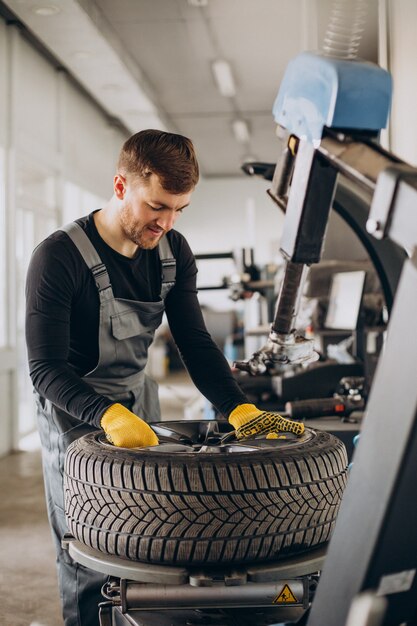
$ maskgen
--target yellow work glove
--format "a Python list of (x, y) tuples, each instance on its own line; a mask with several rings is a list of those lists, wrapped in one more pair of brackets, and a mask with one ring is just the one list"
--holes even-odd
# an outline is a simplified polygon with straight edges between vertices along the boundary
[(117, 403), (112, 405), (106, 410), (101, 419), (101, 425), (109, 442), (118, 447), (124, 447), (128, 448), (152, 446), (158, 445), (159, 441), (155, 433), (148, 424), (121, 404)]
[(235, 429), (237, 439), (243, 439), (252, 437), (261, 434), (283, 432), (291, 432), (299, 436), (303, 434), (305, 428), (303, 423), (284, 418), (277, 413), (260, 411), (254, 404), (243, 404), (236, 407), (229, 416), (229, 421)]

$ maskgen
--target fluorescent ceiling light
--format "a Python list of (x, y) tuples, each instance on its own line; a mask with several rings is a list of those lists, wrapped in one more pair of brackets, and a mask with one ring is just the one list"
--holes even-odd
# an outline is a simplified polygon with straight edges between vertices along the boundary
[(48, 17), (56, 15), (60, 13), (61, 12), (61, 8), (57, 6), (53, 5), (46, 5), (44, 6), (36, 6), (31, 9), (34, 14), (38, 16), (44, 17)]
[(236, 91), (235, 84), (230, 64), (226, 61), (222, 60), (217, 60), (212, 63), (212, 68), (215, 80), (220, 93), (226, 97), (233, 97), (236, 95)]
[(250, 140), (250, 133), (248, 125), (246, 121), (242, 119), (236, 119), (232, 121), (232, 128), (235, 139), (240, 143), (248, 143)]

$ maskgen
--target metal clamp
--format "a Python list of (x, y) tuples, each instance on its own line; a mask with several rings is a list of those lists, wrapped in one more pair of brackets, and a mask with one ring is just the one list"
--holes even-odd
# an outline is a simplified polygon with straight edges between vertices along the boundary
[(288, 334), (282, 334), (271, 331), (266, 344), (258, 351), (254, 353), (248, 361), (238, 361), (233, 364), (236, 368), (247, 372), (253, 375), (265, 374), (266, 373), (271, 375), (280, 373), (285, 365), (292, 364), (305, 364), (317, 361), (319, 357), (318, 353), (314, 349), (314, 341), (311, 339), (307, 339), (294, 331)]

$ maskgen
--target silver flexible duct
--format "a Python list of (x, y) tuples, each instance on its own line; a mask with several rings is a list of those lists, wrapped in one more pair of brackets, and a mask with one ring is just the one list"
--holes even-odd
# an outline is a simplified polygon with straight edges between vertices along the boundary
[(368, 10), (369, 0), (334, 0), (328, 27), (327, 28), (322, 48), (325, 55), (347, 60), (356, 59), (358, 55), (358, 51), (365, 25)]

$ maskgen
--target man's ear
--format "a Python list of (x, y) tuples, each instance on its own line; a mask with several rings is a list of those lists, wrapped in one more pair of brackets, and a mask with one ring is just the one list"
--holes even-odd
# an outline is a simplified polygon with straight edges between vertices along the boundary
[(119, 200), (123, 200), (126, 192), (126, 181), (125, 177), (120, 174), (116, 174), (114, 178), (114, 192), (116, 196)]

